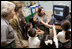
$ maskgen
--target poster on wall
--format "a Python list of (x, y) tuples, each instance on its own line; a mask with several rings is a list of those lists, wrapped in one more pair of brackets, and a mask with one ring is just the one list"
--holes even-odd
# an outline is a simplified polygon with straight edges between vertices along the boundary
[(29, 16), (31, 13), (30, 9), (26, 7), (22, 7), (22, 11), (24, 12), (25, 17)]

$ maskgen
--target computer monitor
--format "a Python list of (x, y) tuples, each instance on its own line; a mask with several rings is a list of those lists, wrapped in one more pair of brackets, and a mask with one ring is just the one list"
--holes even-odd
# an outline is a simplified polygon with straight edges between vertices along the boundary
[(68, 6), (60, 5), (54, 5), (53, 7), (53, 11), (54, 17), (58, 20), (63, 20), (67, 17), (65, 16), (68, 16), (69, 12), (69, 7)]

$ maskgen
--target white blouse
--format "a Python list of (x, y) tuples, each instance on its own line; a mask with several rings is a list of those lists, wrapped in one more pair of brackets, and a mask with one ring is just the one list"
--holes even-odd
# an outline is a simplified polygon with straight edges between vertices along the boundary
[(68, 40), (65, 39), (65, 33), (66, 32), (63, 31), (59, 32), (57, 36), (60, 42), (64, 43), (68, 41)]
[(39, 41), (38, 37), (30, 37), (30, 35), (28, 40), (29, 46), (29, 48), (39, 48), (40, 44), (40, 39)]

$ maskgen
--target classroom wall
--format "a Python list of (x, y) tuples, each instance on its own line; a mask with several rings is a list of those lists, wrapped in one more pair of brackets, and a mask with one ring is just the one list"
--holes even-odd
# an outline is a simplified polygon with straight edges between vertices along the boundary
[(45, 11), (49, 11), (53, 9), (53, 5), (64, 4), (68, 6), (69, 6), (69, 10), (71, 10), (71, 1), (39, 1), (41, 6), (44, 7)]

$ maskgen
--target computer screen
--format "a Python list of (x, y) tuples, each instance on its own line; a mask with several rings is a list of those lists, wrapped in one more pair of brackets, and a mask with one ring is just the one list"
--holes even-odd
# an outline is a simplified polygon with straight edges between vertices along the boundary
[(58, 20), (63, 20), (68, 16), (69, 12), (69, 7), (68, 6), (58, 5), (54, 5), (53, 8), (53, 13), (54, 17)]
[(63, 16), (63, 12), (64, 8), (54, 7), (54, 14), (58, 16)]

